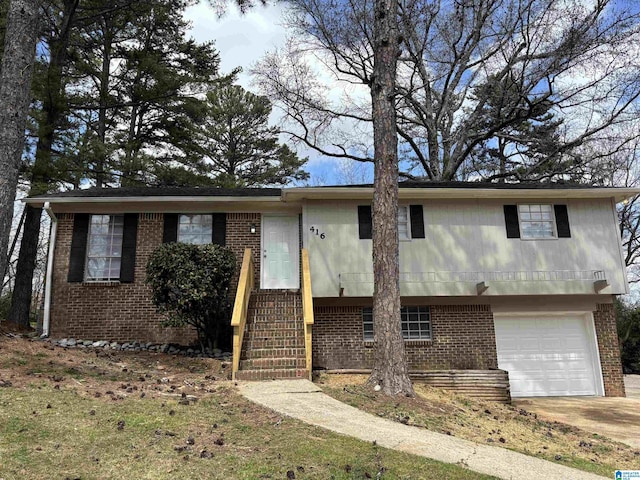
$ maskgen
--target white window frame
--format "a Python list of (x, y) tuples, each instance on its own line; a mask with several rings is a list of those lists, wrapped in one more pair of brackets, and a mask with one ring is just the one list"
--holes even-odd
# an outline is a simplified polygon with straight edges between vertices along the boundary
[[(119, 281), (122, 264), (122, 251), (124, 232), (124, 215), (96, 214), (91, 214), (89, 220), (89, 226), (87, 234), (87, 243), (85, 255), (84, 281), (88, 282), (108, 282)], [(104, 259), (107, 266), (103, 268), (102, 272), (107, 274), (99, 276), (92, 275), (90, 266), (92, 260)], [(99, 226), (94, 224), (94, 218), (99, 217), (108, 218), (107, 234), (99, 233), (93, 230)], [(105, 250), (99, 254), (92, 254), (93, 241), (98, 237), (106, 237)], [(112, 267), (114, 260), (118, 260), (120, 265), (115, 276), (110, 273), (113, 269)], [(120, 234), (114, 230), (118, 223), (120, 227)], [(116, 253), (114, 246), (119, 247)], [(103, 222), (98, 225), (106, 224)]]
[[(517, 208), (520, 236), (521, 240), (554, 240), (558, 238), (557, 228), (554, 208), (553, 204), (541, 203), (521, 203), (517, 204)], [(534, 220), (523, 220), (521, 209), (523, 207), (529, 207), (529, 213), (531, 213), (530, 208), (531, 206), (549, 207), (550, 215), (550, 220), (546, 220), (538, 219), (537, 222), (547, 222), (551, 224), (551, 229), (552, 231), (551, 236), (526, 236), (523, 224), (528, 223), (534, 223)]]
[[(398, 212), (397, 216), (398, 224), (398, 235), (399, 241), (411, 241), (412, 238), (411, 233), (411, 224), (410, 209), (409, 205), (398, 205)], [(406, 230), (407, 234), (406, 238), (400, 237), (400, 213), (403, 209), (406, 213)]]
[[(213, 215), (209, 214), (204, 214), (195, 213), (191, 214), (178, 214), (177, 237), (177, 243), (185, 243), (199, 245), (212, 244), (213, 222)], [(200, 221), (206, 217), (210, 220), (208, 233), (205, 229), (207, 225), (201, 221), (200, 223), (188, 222), (182, 220), (189, 218), (193, 219), (195, 217), (200, 217)], [(199, 230), (194, 229), (190, 233), (182, 232), (182, 239), (181, 236), (181, 225), (190, 225), (199, 227)], [(185, 241), (184, 235), (195, 236), (201, 237), (199, 241)]]
[[(401, 328), (404, 341), (431, 341), (433, 338), (433, 330), (430, 310), (430, 306), (401, 306)], [(373, 312), (372, 307), (363, 307), (362, 311), (363, 333), (363, 340), (366, 342), (372, 342), (374, 339), (374, 329)], [(410, 324), (418, 323), (417, 336), (411, 336), (412, 331)], [(417, 314), (418, 318), (417, 322), (411, 322), (409, 318), (410, 314)], [(428, 326), (424, 331), (421, 325), (426, 323)], [(422, 318), (421, 315), (426, 315), (427, 319)], [(416, 309), (418, 311), (410, 311)]]

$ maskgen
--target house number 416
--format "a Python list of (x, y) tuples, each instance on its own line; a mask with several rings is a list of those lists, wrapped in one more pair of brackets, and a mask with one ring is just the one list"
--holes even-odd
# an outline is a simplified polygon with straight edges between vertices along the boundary
[(325, 239), (325, 233), (323, 232), (319, 232), (321, 231), (314, 226), (310, 226), (310, 231), (321, 239)]

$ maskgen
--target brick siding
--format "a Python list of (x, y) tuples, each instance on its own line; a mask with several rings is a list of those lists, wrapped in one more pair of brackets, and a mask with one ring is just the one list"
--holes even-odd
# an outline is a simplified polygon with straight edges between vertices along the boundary
[(605, 395), (615, 397), (625, 397), (625, 391), (616, 324), (615, 314), (614, 309), (612, 304), (598, 304), (596, 311), (593, 312), (595, 328), (598, 341), (598, 346), (604, 383)]
[[(165, 328), (160, 325), (162, 319), (151, 302), (149, 288), (144, 284), (146, 264), (150, 255), (162, 242), (164, 216), (160, 213), (140, 213), (138, 219), (135, 278), (133, 283), (67, 283), (74, 214), (59, 214), (54, 267), (50, 336), (55, 338), (70, 337), (89, 339), (103, 339), (115, 341), (127, 341), (134, 340), (158, 343), (177, 343), (185, 345), (195, 343), (197, 339), (196, 331), (190, 327), (175, 327)], [(238, 269), (231, 298), (233, 302), (244, 248), (249, 247), (258, 254), (254, 256), (257, 286), (260, 278), (260, 213), (228, 213), (227, 219), (226, 243), (238, 257)], [(256, 224), (256, 234), (250, 234), (250, 224)]]
[[(255, 288), (259, 288), (260, 284), (261, 248), (261, 213), (227, 213), (226, 238), (226, 244), (235, 254), (238, 260), (238, 264), (236, 274), (232, 284), (232, 291), (236, 289), (245, 248), (251, 248), (254, 262), (254, 282)], [(250, 233), (250, 226), (255, 224), (256, 233)], [(236, 297), (232, 296), (232, 300)]]
[[(430, 307), (432, 328), (432, 340), (410, 341), (405, 342), (409, 366), (413, 370), (446, 369), (482, 369), (497, 368), (497, 355), (492, 313), (488, 305), (463, 305), (461, 306), (434, 306)], [(315, 322), (313, 328), (313, 368), (340, 369), (358, 369), (371, 368), (373, 360), (373, 343), (363, 341), (362, 318), (362, 307), (314, 307)]]

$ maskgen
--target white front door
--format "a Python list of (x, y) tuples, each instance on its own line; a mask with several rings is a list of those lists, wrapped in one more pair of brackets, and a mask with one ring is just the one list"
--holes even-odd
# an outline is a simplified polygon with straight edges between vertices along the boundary
[(299, 289), (299, 253), (300, 249), (299, 238), (299, 221), (298, 216), (276, 216), (262, 215), (262, 260), (261, 264), (262, 276), (261, 289)]
[(494, 322), (497, 347), (498, 367), (509, 372), (512, 397), (541, 396), (598, 395), (597, 367), (595, 339), (590, 333), (587, 315), (566, 314), (559, 315), (522, 316), (514, 315), (496, 316)]

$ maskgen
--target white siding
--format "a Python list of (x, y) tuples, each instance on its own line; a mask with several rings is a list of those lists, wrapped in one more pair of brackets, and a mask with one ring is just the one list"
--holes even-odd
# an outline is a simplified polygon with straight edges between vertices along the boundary
[[(476, 295), (475, 280), (482, 281), (487, 272), (571, 272), (604, 270), (610, 286), (599, 292), (604, 294), (625, 293), (626, 286), (612, 202), (607, 199), (582, 200), (572, 199), (552, 202), (567, 204), (572, 238), (541, 240), (508, 239), (506, 235), (503, 205), (519, 203), (515, 200), (443, 200), (413, 201), (409, 204), (423, 204), (426, 239), (415, 239), (400, 244), (401, 290), (403, 295), (418, 296), (445, 295)], [(359, 240), (357, 206), (367, 204), (367, 201), (340, 202), (316, 202), (307, 202), (303, 207), (304, 243), (310, 254), (313, 294), (317, 297), (339, 296), (339, 275), (343, 274), (344, 295), (349, 296), (370, 296), (372, 292), (372, 240)], [(528, 278), (508, 281), (486, 281), (490, 288), (482, 295), (583, 294), (594, 293), (592, 280), (556, 280), (534, 281)], [(324, 240), (310, 231), (311, 227), (324, 234)], [(437, 277), (438, 281), (426, 281)]]

